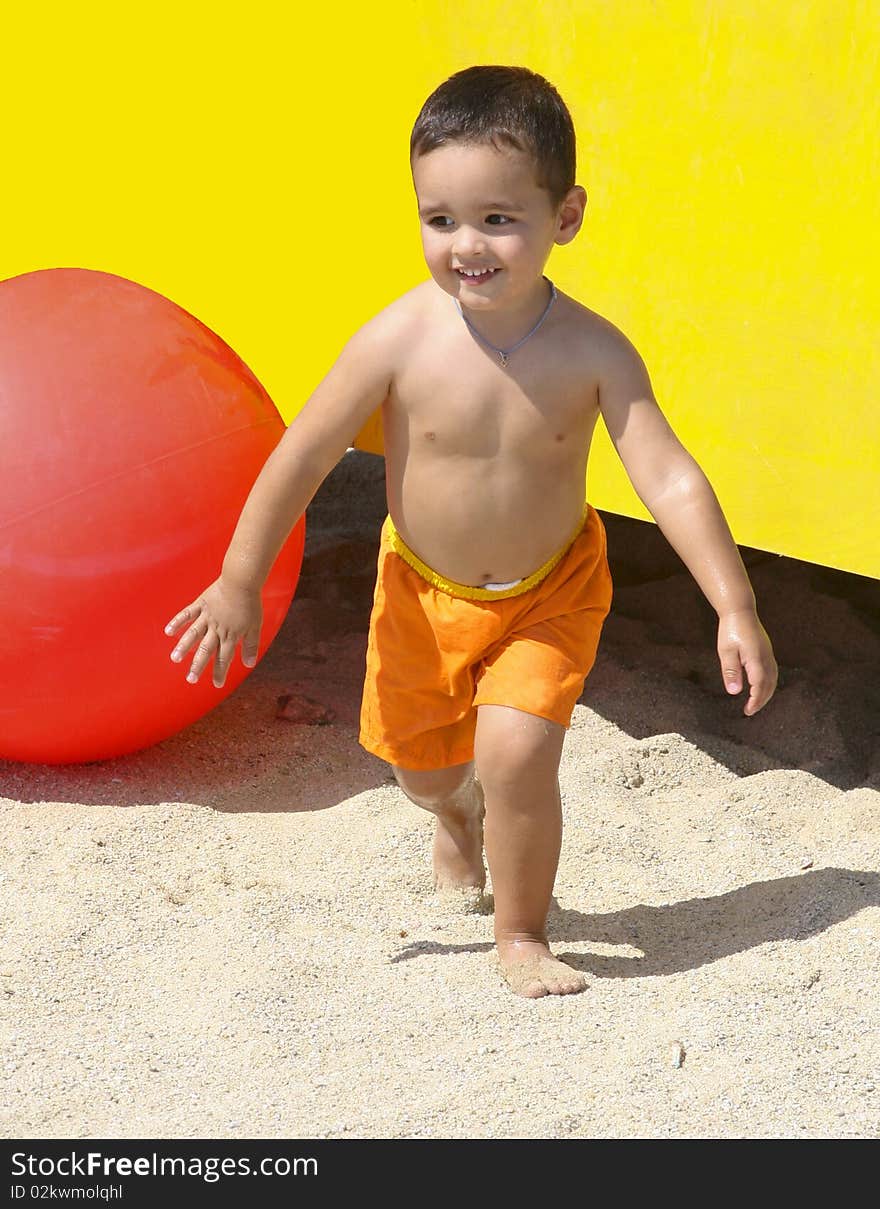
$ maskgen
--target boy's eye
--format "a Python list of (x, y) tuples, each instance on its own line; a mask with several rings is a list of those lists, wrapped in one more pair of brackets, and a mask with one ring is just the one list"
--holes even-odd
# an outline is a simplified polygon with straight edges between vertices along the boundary
[[(492, 225), (506, 225), (513, 221), (505, 215), (497, 214), (491, 214), (486, 217), (486, 222)], [(448, 216), (437, 216), (430, 219), (428, 225), (432, 226), (436, 226), (440, 229), (447, 229), (447, 220)], [(500, 224), (491, 221), (495, 219), (501, 220)], [(452, 224), (453, 220), (449, 219), (449, 223)]]

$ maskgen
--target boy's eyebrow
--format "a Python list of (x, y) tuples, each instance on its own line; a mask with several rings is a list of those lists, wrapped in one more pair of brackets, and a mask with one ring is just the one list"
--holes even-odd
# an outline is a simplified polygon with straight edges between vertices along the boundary
[[(520, 206), (506, 202), (499, 202), (485, 202), (481, 208), (492, 211), (523, 212), (525, 208)], [(424, 215), (431, 212), (446, 212), (451, 208), (438, 203), (438, 205), (425, 205), (419, 208), (419, 215)]]

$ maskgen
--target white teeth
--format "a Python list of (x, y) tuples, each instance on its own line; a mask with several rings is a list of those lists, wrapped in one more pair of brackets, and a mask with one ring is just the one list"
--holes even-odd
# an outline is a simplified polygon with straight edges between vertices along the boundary
[(494, 272), (494, 269), (468, 270), (464, 269), (457, 270), (467, 276), (480, 276), (487, 272)]

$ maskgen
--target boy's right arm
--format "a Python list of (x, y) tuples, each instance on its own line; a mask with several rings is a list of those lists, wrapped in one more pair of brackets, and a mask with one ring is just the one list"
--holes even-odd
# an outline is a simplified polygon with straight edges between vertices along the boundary
[(187, 680), (194, 684), (216, 651), (213, 679), (215, 687), (223, 687), (238, 641), (243, 639), (242, 660), (249, 667), (256, 663), (262, 619), (261, 589), (286, 539), (323, 481), (348, 448), (370, 415), (382, 404), (390, 388), (403, 321), (398, 309), (382, 311), (354, 334), (268, 458), (248, 496), (223, 561), (220, 577), (166, 625), (165, 634), (173, 635), (189, 623), (170, 656), (177, 663), (198, 643)]

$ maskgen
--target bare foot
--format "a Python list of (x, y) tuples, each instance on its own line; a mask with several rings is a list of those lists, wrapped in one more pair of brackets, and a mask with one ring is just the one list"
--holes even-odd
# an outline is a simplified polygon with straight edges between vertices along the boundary
[(459, 799), (457, 812), (437, 816), (432, 855), (434, 898), (445, 905), (459, 905), (465, 909), (476, 910), (481, 905), (486, 879), (486, 873), (483, 860), (483, 820), (485, 812), (482, 789), (473, 781)]
[(515, 993), (523, 997), (537, 998), (552, 994), (568, 994), (579, 993), (588, 987), (587, 978), (551, 953), (547, 944), (536, 940), (514, 940), (497, 943), (497, 960), (502, 975)]

